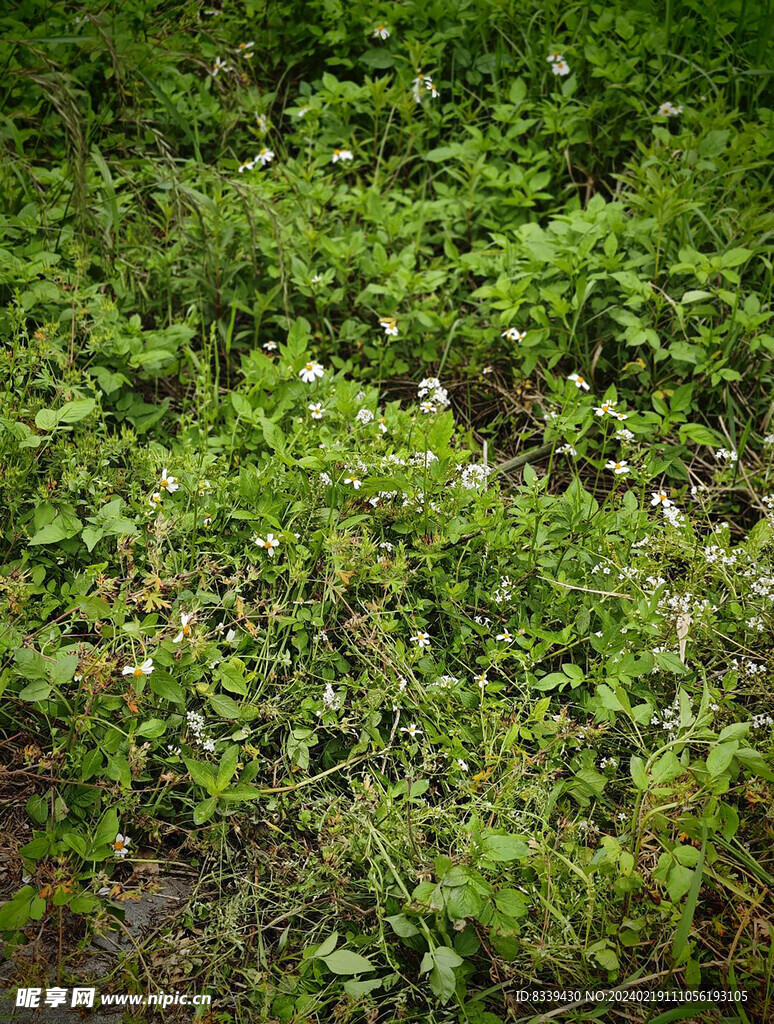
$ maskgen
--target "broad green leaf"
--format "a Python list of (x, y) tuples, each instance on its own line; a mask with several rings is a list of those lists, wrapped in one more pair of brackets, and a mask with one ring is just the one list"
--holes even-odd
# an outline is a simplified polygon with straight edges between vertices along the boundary
[(219, 791), (223, 790), (228, 784), (234, 776), (239, 757), (240, 749), (237, 744), (231, 744), (226, 749), (222, 755), (218, 770), (216, 785)]
[(193, 820), (196, 825), (200, 825), (211, 818), (215, 812), (217, 801), (215, 797), (208, 797), (201, 801), (194, 807), (193, 816)]
[(29, 684), (20, 691), (19, 698), (24, 701), (35, 702), (44, 700), (48, 698), (52, 690), (52, 686), (42, 681), (38, 680)]
[(724, 773), (731, 764), (738, 747), (738, 740), (731, 740), (719, 744), (711, 750), (706, 759), (707, 770), (711, 776), (716, 777)]
[(642, 758), (634, 755), (630, 759), (630, 774), (637, 788), (643, 791), (647, 790), (649, 784), (649, 780), (645, 764)]
[(529, 855), (528, 847), (522, 839), (512, 835), (489, 835), (483, 840), (482, 844), (485, 855), (491, 860), (502, 862), (527, 859)]
[(336, 950), (326, 956), (320, 958), (332, 972), (338, 975), (355, 975), (372, 971), (376, 968), (369, 959), (355, 952), (347, 950)]

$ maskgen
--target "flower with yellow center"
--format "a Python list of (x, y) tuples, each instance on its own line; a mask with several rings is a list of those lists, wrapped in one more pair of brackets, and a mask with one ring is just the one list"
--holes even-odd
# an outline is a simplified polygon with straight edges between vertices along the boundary
[(396, 318), (388, 317), (380, 317), (379, 322), (387, 336), (398, 336), (399, 331), (398, 330)]
[(322, 365), (313, 361), (306, 363), (299, 372), (299, 376), (304, 383), (312, 383), (323, 376), (325, 371)]
[(266, 538), (260, 537), (255, 537), (255, 542), (257, 546), (264, 549), (269, 557), (273, 558), (275, 549), (279, 547), (280, 543), (279, 539), (274, 537), (273, 533), (267, 533)]
[(120, 833), (118, 833), (111, 847), (114, 851), (115, 858), (122, 859), (127, 855), (129, 846), (131, 841), (129, 837)]
[(147, 658), (139, 665), (127, 665), (122, 668), (122, 676), (131, 676), (135, 678), (139, 678), (143, 676), (149, 676), (154, 670), (153, 662), (151, 658)]
[(573, 373), (568, 376), (567, 380), (575, 384), (576, 388), (588, 391), (590, 390), (590, 386), (584, 377), (576, 373)]
[(180, 643), (184, 637), (190, 637), (192, 630), (191, 623), (193, 618), (192, 614), (181, 613), (181, 630), (174, 639), (172, 643)]
[(662, 489), (660, 489), (656, 492), (652, 492), (651, 506), (656, 506), (660, 505), (665, 508), (669, 508), (673, 504), (666, 492)]
[(401, 727), (399, 731), (404, 734), (410, 739), (414, 739), (423, 734), (423, 731), (417, 727), (415, 723), (411, 723), (406, 727)]

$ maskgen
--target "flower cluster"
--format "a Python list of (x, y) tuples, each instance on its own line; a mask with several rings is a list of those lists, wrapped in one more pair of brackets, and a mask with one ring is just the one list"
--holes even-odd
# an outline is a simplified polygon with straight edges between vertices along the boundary
[(412, 95), (414, 96), (415, 102), (420, 103), (424, 94), (428, 92), (434, 98), (438, 97), (439, 93), (431, 77), (419, 71), (414, 79), (412, 83)]
[(723, 447), (715, 451), (715, 457), (718, 462), (723, 462), (731, 464), (736, 463), (738, 459), (738, 452), (734, 449), (727, 449)]
[(475, 490), (486, 485), (488, 477), (491, 472), (491, 468), (482, 464), (467, 464), (461, 467), (459, 483), (462, 487), (469, 490)]
[(215, 750), (215, 741), (210, 737), (205, 736), (204, 732), (205, 728), (205, 719), (200, 713), (193, 711), (188, 711), (186, 717), (187, 725), (192, 734), (195, 743), (205, 751), (211, 753)]
[(449, 405), (448, 392), (441, 384), (438, 378), (424, 378), (418, 386), (418, 397), (420, 400), (420, 408), (423, 413), (432, 413)]

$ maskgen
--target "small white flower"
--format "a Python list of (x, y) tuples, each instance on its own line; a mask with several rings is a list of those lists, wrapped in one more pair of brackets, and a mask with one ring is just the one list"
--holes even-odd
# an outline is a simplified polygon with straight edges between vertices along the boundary
[(509, 643), (513, 642), (514, 638), (510, 631), (506, 628), (504, 631), (496, 636), (496, 641), (503, 641)]
[(210, 527), (213, 521), (213, 517), (211, 513), (206, 513), (203, 518), (202, 525), (205, 527)]
[(157, 509), (162, 501), (162, 497), (160, 492), (156, 491), (157, 492), (153, 492), (149, 498), (149, 502), (152, 508)]
[(585, 378), (577, 373), (572, 373), (567, 378), (567, 380), (575, 384), (576, 388), (586, 390), (584, 391), (589, 391), (590, 387)]
[(131, 676), (137, 678), (144, 676), (149, 676), (154, 670), (153, 662), (151, 658), (147, 658), (138, 666), (127, 665), (122, 668), (122, 676)]
[(226, 633), (225, 640), (227, 644), (233, 644), (236, 637), (236, 633), (233, 628), (229, 628)]
[(219, 73), (221, 71), (227, 72), (231, 70), (225, 61), (221, 58), (217, 57), (214, 65), (210, 72), (212, 77), (216, 77)]
[(448, 393), (447, 389), (442, 386), (438, 378), (425, 378), (418, 384), (418, 399), (424, 399), (420, 406), (423, 413), (434, 412), (439, 407), (445, 407), (449, 405)]
[(179, 485), (176, 481), (176, 478), (168, 474), (168, 471), (165, 467), (162, 471), (162, 475), (159, 486), (161, 490), (165, 490), (170, 494), (179, 489)]
[(488, 684), (486, 673), (482, 673), (475, 676), (474, 680), (483, 692)]
[(266, 341), (262, 346), (265, 351), (276, 351), (278, 347), (276, 341)]
[(659, 115), (668, 117), (673, 116), (677, 116), (683, 112), (683, 107), (680, 105), (675, 105), (670, 101), (666, 101), (659, 106), (658, 111)]
[(730, 463), (735, 463), (738, 459), (738, 452), (734, 449), (719, 448), (715, 453), (715, 457), (717, 461), (722, 461)]
[(616, 402), (611, 400), (605, 400), (599, 407), (595, 407), (595, 413), (599, 418), (608, 415), (617, 417), (618, 414), (614, 412)]
[(255, 163), (260, 163), (262, 167), (265, 166), (273, 161), (275, 157), (274, 151), (264, 146), (259, 152), (255, 158)]
[(267, 533), (266, 538), (263, 538), (258, 536), (254, 539), (257, 546), (264, 549), (269, 557), (273, 558), (275, 550), (280, 544), (280, 540), (274, 537), (273, 533)]
[(417, 631), (418, 632), (410, 637), (411, 642), (413, 642), (420, 648), (430, 647), (431, 640), (430, 636), (427, 632)]
[(359, 490), (362, 485), (362, 480), (356, 477), (351, 475), (345, 476), (343, 481), (345, 485), (351, 485), (355, 490)]
[(353, 153), (348, 149), (334, 149), (332, 156), (332, 163), (336, 163), (340, 161), (353, 161)]
[(514, 327), (511, 327), (502, 332), (502, 337), (514, 342), (522, 342), (526, 337), (526, 332), (522, 332)]
[(625, 428), (622, 428), (615, 431), (615, 437), (620, 441), (627, 442), (631, 442), (635, 439), (635, 435), (629, 430)]
[(570, 72), (570, 68), (568, 63), (564, 59), (555, 61), (551, 65), (551, 70), (555, 76), (567, 76)]
[(438, 91), (430, 76), (426, 75), (419, 71), (412, 83), (412, 93), (416, 102), (420, 103), (423, 95), (423, 91), (430, 92), (431, 96), (435, 98), (439, 95)]
[(236, 48), (236, 52), (241, 55), (248, 56), (248, 57), (253, 55), (249, 52), (254, 48), (255, 44), (253, 41), (240, 42)]
[(573, 457), (577, 457), (577, 451), (571, 444), (567, 443), (558, 448), (558, 453), (563, 454)]
[(323, 376), (325, 371), (322, 365), (316, 362), (310, 361), (305, 364), (298, 374), (302, 381), (306, 383), (312, 383)]
[(298, 110), (296, 115), (298, 118), (302, 118), (310, 111), (311, 107), (307, 104), (303, 104)]
[(618, 461), (610, 460), (605, 464), (605, 468), (612, 471), (616, 475), (621, 475), (629, 472), (628, 462), (625, 460)]
[(414, 723), (410, 723), (408, 727), (401, 727), (399, 731), (407, 735), (409, 739), (414, 739), (419, 736), (423, 734), (422, 730), (417, 727)]
[(651, 492), (652, 496), (651, 505), (656, 506), (660, 505), (666, 508), (670, 507), (673, 504), (664, 490), (662, 489), (656, 492)]
[(364, 425), (370, 424), (374, 418), (373, 412), (367, 408), (361, 408), (356, 415), (356, 421)]
[(269, 126), (268, 120), (266, 115), (261, 113), (257, 113), (255, 118), (258, 129), (261, 134), (265, 134), (268, 130)]
[(546, 58), (549, 63), (553, 63), (564, 60), (563, 52), (558, 51), (551, 51)]
[(114, 851), (114, 854), (117, 859), (122, 859), (127, 855), (129, 846), (131, 842), (130, 838), (126, 835), (118, 833), (114, 841), (111, 845)]
[(247, 170), (251, 170), (255, 167), (255, 162), (253, 159), (252, 161), (248, 160), (240, 164), (238, 171), (240, 174), (243, 173)]
[(322, 403), (319, 402), (315, 403), (310, 403), (307, 408), (311, 414), (312, 419), (317, 420), (321, 420), (323, 417), (323, 412)]
[(383, 24), (378, 24), (373, 31), (373, 37), (385, 40), (390, 37), (390, 31), (388, 27)]
[(387, 336), (398, 336), (399, 333), (396, 320), (391, 317), (380, 317), (379, 322)]
[(312, 277), (310, 281), (312, 286), (320, 286), (323, 282), (323, 276), (319, 273), (315, 273)]
[(456, 763), (462, 772), (467, 772), (469, 767), (466, 761), (461, 758), (457, 758)]
[(191, 634), (191, 622), (193, 617), (191, 614), (181, 613), (180, 620), (181, 618), (181, 629), (174, 639), (172, 643), (180, 643), (183, 639)]

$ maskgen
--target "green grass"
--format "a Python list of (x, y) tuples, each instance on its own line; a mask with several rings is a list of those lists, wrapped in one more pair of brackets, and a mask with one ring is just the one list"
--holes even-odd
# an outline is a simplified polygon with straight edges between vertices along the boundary
[[(0, 697), (5, 869), (0, 924), (12, 984), (97, 984), (100, 991), (209, 991), (216, 1021), (500, 1022), (566, 1019), (764, 1021), (771, 1012), (773, 530), (771, 8), (757, 3), (540, 5), (527, 0), (417, 4), (247, 3), (218, 14), (192, 3), (65, 6), (24, 0), (1, 21), (0, 408)], [(186, 908), (113, 960), (105, 978), (85, 977), (80, 954), (95, 934), (123, 927), (125, 903), (149, 892), (155, 866), (193, 881)], [(715, 1006), (621, 998), (644, 989), (731, 993)], [(520, 990), (558, 990), (556, 1002), (520, 1001)], [(546, 55), (562, 51), (570, 72), (555, 76)], [(608, 1010), (584, 994), (613, 989)]]

